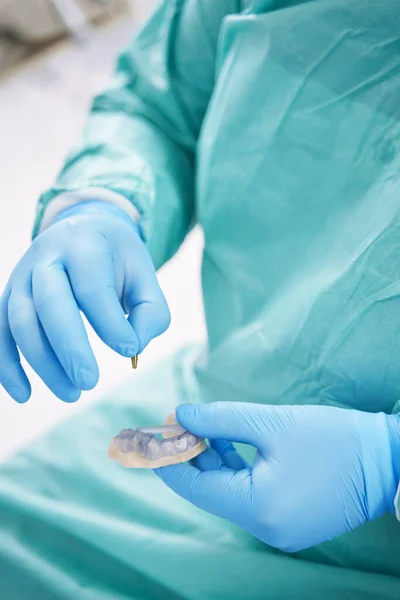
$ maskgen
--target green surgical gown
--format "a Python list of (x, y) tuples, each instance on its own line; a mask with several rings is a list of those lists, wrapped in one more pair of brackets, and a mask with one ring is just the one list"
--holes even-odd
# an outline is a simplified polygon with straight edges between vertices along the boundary
[(400, 524), (391, 514), (330, 542), (289, 556), (265, 545), (225, 521), (209, 515), (175, 496), (150, 472), (126, 470), (107, 458), (108, 439), (123, 427), (157, 423), (179, 403), (230, 400), (282, 404), (320, 404), (391, 413), (400, 395), (400, 0), (252, 0), (165, 1), (121, 57), (111, 87), (95, 99), (84, 134), (71, 153), (54, 187), (43, 194), (39, 202), (36, 233), (47, 206), (61, 193), (100, 187), (120, 193), (140, 211), (142, 232), (157, 267), (173, 256), (193, 223), (199, 223), (205, 233), (202, 278), (208, 335), (207, 347), (186, 349), (147, 375), (129, 380), (107, 398), (62, 425), (0, 467), (0, 596), (6, 600), (238, 600), (400, 600)]

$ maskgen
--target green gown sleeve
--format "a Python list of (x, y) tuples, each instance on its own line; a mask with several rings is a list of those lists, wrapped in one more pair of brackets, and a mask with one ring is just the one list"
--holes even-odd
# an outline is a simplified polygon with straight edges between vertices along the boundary
[(194, 163), (196, 142), (213, 88), (217, 38), (223, 17), (237, 11), (239, 2), (235, 0), (165, 0), (119, 59), (111, 87), (95, 99), (82, 138), (70, 154), (54, 186), (42, 194), (39, 200), (33, 235), (37, 236), (46, 206), (59, 194), (100, 187), (122, 195), (135, 205), (140, 214), (140, 225), (156, 267), (170, 258), (183, 240), (194, 217)]

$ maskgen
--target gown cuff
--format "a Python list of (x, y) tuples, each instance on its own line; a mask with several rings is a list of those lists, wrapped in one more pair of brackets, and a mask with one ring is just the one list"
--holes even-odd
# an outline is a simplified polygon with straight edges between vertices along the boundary
[(94, 187), (83, 189), (78, 191), (62, 192), (55, 196), (45, 209), (38, 230), (38, 234), (45, 230), (53, 221), (57, 215), (66, 209), (76, 204), (86, 201), (102, 201), (111, 203), (122, 209), (131, 217), (134, 222), (139, 223), (140, 213), (130, 200), (118, 193), (108, 189), (99, 187)]

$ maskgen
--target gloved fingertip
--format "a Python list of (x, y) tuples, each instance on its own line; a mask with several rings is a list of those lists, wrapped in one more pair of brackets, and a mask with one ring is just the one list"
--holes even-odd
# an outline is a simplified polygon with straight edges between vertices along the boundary
[(143, 303), (135, 306), (128, 317), (128, 320), (132, 326), (137, 336), (139, 345), (138, 353), (141, 353), (152, 340), (166, 331), (170, 323), (170, 315), (168, 307), (164, 299), (161, 307), (156, 303)]
[(166, 482), (167, 479), (170, 480), (170, 477), (172, 473), (173, 475), (174, 467), (176, 465), (172, 465), (168, 466), (160, 467), (153, 469), (154, 472), (162, 481)]
[(99, 376), (98, 367), (96, 369), (84, 366), (81, 366), (78, 370), (76, 377), (74, 379), (74, 383), (78, 389), (83, 390), (90, 390), (94, 388), (98, 382)]
[(126, 357), (130, 358), (138, 354), (139, 350), (139, 342), (137, 339), (136, 343), (124, 343), (118, 344), (115, 348), (116, 352), (125, 357)]
[(6, 390), (11, 397), (16, 403), (21, 404), (25, 404), (30, 398), (31, 394), (31, 390), (30, 386), (26, 388), (24, 387), (17, 387), (15, 386), (11, 387), (9, 386)]
[(139, 342), (138, 347), (137, 354), (141, 354), (152, 340), (154, 336), (141, 334), (139, 337)]
[(19, 393), (14, 396), (13, 394), (12, 397), (16, 403), (20, 404), (24, 404), (29, 400), (31, 395), (30, 390), (29, 393)]
[(137, 327), (138, 342), (138, 353), (142, 353), (143, 351), (153, 339), (159, 336), (163, 331), (159, 331), (161, 330), (153, 324), (146, 326), (141, 325)]
[(66, 394), (62, 397), (60, 398), (63, 402), (68, 403), (75, 403), (80, 398), (81, 394), (81, 390), (80, 390), (76, 388), (71, 390)]
[(221, 439), (215, 439), (217, 440), (212, 440), (210, 443), (212, 448), (218, 452), (221, 456), (229, 452), (235, 452), (234, 444), (230, 441)]
[[(196, 423), (200, 417), (199, 413), (202, 405), (182, 404), (176, 408), (176, 418), (179, 424), (183, 427), (189, 431), (192, 431), (192, 427), (196, 428)], [(195, 431), (193, 428), (193, 434)]]

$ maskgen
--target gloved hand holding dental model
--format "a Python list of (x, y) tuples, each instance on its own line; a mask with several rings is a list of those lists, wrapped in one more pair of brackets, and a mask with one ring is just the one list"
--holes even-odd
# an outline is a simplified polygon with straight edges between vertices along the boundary
[[(231, 521), (273, 547), (289, 552), (297, 551), (331, 539), (389, 512), (395, 513), (394, 500), (400, 475), (400, 417), (322, 406), (268, 406), (255, 404), (223, 402), (201, 406), (181, 405), (176, 412), (178, 422), (193, 434), (210, 439), (211, 447), (196, 458), (192, 465), (182, 464), (160, 468), (155, 471), (171, 489), (200, 508)], [(258, 448), (253, 466), (246, 464), (231, 444), (235, 441), (246, 443)]]
[(101, 339), (109, 346), (123, 356), (131, 357), (142, 351), (150, 340), (166, 330), (170, 320), (169, 310), (157, 281), (153, 264), (140, 237), (138, 227), (125, 211), (108, 202), (85, 201), (72, 206), (59, 213), (51, 226), (39, 235), (14, 269), (1, 299), (0, 324), (0, 381), (11, 396), (18, 402), (25, 402), (30, 397), (30, 384), (19, 361), (17, 346), (28, 362), (54, 394), (64, 401), (73, 402), (79, 398), (81, 391), (93, 388), (98, 381), (98, 368), (79, 311), (81, 309)]

